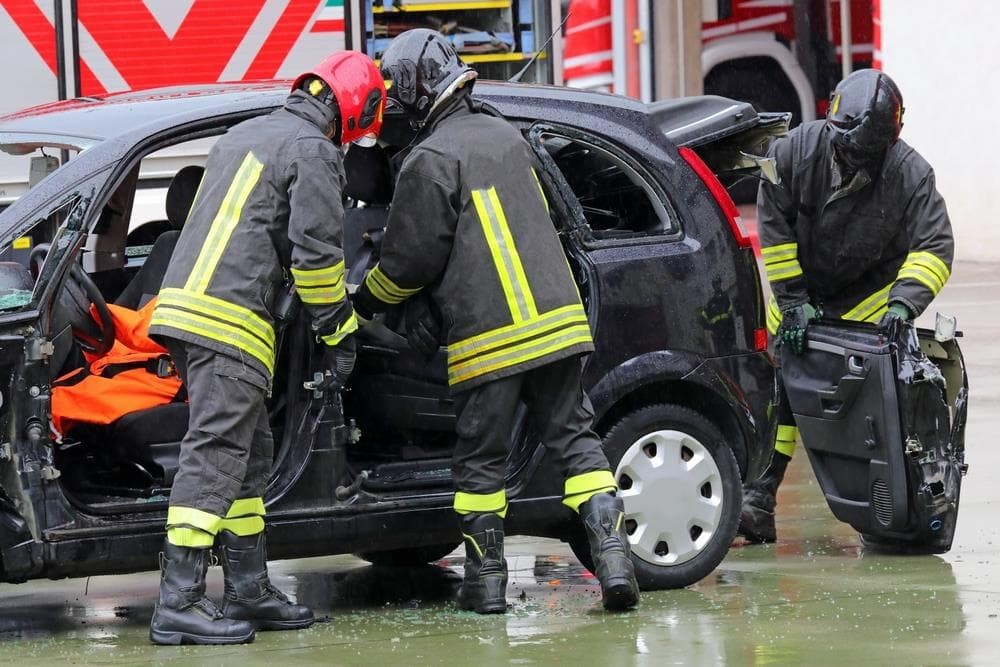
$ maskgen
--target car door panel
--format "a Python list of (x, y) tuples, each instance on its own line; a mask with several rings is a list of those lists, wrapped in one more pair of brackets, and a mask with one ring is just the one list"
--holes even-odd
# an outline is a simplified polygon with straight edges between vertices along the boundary
[(957, 512), (961, 478), (964, 468), (964, 431), (967, 382), (956, 341), (932, 345), (931, 333), (904, 329), (899, 341), (889, 340), (869, 325), (819, 325), (809, 327), (807, 351), (801, 355), (782, 354), (782, 375), (790, 406), (814, 471), (833, 514), (867, 536), (888, 538), (941, 551), (950, 548)]

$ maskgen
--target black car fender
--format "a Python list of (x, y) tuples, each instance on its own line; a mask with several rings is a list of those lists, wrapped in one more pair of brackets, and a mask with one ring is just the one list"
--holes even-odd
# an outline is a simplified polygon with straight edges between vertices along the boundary
[(653, 351), (635, 357), (615, 366), (594, 384), (588, 391), (595, 410), (595, 427), (599, 433), (604, 433), (625, 414), (646, 405), (658, 403), (671, 403), (686, 406), (698, 412), (714, 423), (726, 437), (727, 443), (734, 452), (742, 474), (746, 475), (749, 444), (755, 436), (755, 421), (751, 410), (738, 387), (707, 359), (681, 351)]

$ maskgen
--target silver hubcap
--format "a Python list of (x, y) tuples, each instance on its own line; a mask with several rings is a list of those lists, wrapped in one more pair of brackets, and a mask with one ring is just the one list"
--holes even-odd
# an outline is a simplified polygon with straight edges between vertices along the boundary
[(713, 537), (721, 520), (723, 484), (719, 468), (710, 453), (700, 441), (688, 434), (673, 430), (659, 430), (643, 436), (628, 448), (617, 467), (616, 475), (625, 507), (625, 522), (633, 554), (644, 561), (657, 565), (677, 565), (696, 557)]

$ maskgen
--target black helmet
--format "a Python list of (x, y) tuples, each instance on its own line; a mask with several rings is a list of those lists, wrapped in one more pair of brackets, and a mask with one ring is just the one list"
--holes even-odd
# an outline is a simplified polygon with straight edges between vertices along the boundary
[(902, 127), (903, 101), (899, 89), (889, 76), (880, 71), (872, 69), (863, 69), (853, 73), (839, 83), (832, 94), (830, 106), (827, 115), (827, 128), (832, 134), (832, 142), (839, 161), (846, 166), (855, 169), (880, 162), (886, 150), (896, 142)]
[(448, 88), (475, 79), (475, 72), (462, 61), (449, 41), (438, 32), (427, 29), (413, 29), (396, 36), (381, 58), (381, 73), (386, 82), (388, 97), (416, 121), (424, 121), (433, 108), (444, 96), (454, 91)]

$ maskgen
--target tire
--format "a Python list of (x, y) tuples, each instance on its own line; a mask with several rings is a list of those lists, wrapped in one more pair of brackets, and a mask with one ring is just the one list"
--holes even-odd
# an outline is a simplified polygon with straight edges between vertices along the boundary
[(442, 544), (382, 551), (357, 553), (355, 555), (377, 566), (398, 567), (409, 567), (423, 565), (438, 561), (453, 551), (459, 545), (455, 544)]
[[(704, 93), (710, 95), (717, 95), (748, 102), (758, 111), (792, 112), (790, 127), (794, 127), (801, 122), (802, 115), (801, 104), (792, 83), (776, 63), (771, 58), (759, 57), (737, 62), (725, 62), (714, 67), (704, 79)], [(756, 178), (745, 178), (729, 188), (730, 194), (736, 204), (755, 203), (759, 182)]]
[[(610, 428), (604, 438), (605, 450), (614, 469), (626, 510), (625, 520), (638, 582), (643, 590), (677, 589), (696, 583), (713, 571), (723, 560), (736, 534), (741, 506), (741, 479), (736, 459), (720, 431), (703, 416), (688, 408), (671, 404), (655, 404), (630, 412)], [(581, 528), (569, 541), (571, 549), (583, 565), (594, 571), (586, 537)]]

